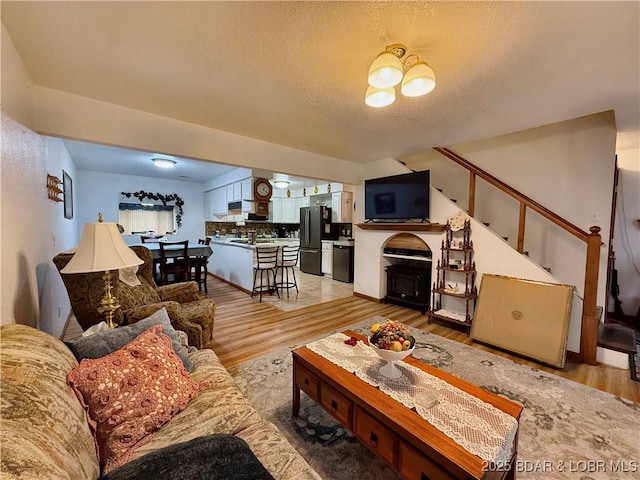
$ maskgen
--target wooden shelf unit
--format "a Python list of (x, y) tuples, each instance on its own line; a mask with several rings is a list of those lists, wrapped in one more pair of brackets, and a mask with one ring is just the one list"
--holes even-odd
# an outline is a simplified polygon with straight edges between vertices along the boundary
[[(432, 289), (431, 307), (427, 313), (430, 318), (442, 320), (470, 328), (473, 318), (477, 296), (477, 289), (475, 285), (476, 272), (475, 263), (473, 259), (473, 243), (470, 239), (471, 227), (468, 219), (461, 230), (453, 231), (449, 224), (445, 225), (446, 236), (441, 245), (441, 257), (436, 264), (437, 276)], [(444, 297), (450, 297), (464, 300), (465, 306), (464, 312), (454, 312), (465, 317), (463, 321), (445, 314), (448, 310), (443, 309)], [(452, 278), (459, 278), (464, 275), (463, 290), (458, 280), (454, 282)], [(451, 286), (455, 282), (456, 290)]]

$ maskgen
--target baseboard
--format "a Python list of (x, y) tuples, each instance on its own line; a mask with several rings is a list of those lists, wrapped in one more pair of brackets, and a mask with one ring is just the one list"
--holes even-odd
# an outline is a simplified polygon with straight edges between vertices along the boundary
[(377, 303), (383, 303), (384, 299), (380, 299), (368, 296), (354, 291), (353, 294), (354, 296)]
[(250, 295), (253, 293), (249, 290), (241, 287), (221, 277), (210, 272), (208, 272), (208, 276), (209, 275), (220, 281), (229, 285), (241, 291)]

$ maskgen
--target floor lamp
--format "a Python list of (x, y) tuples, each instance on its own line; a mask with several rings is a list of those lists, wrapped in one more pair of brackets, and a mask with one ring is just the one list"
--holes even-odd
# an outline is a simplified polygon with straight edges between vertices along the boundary
[(112, 287), (110, 271), (139, 265), (145, 263), (124, 243), (116, 223), (102, 222), (102, 214), (98, 214), (98, 222), (85, 224), (79, 246), (68, 264), (61, 270), (61, 274), (72, 274), (98, 272), (103, 272), (104, 292), (98, 312), (104, 316), (108, 326), (112, 328), (116, 326), (113, 321), (114, 313), (120, 306), (112, 292)]

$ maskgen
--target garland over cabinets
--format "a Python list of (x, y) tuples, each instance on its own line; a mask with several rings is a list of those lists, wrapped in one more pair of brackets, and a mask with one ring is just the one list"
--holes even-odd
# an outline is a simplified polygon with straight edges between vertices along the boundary
[(145, 199), (149, 199), (155, 201), (161, 201), (163, 205), (167, 205), (168, 202), (174, 202), (177, 208), (176, 217), (176, 221), (177, 227), (181, 227), (183, 211), (184, 201), (181, 197), (176, 194), (165, 195), (158, 193), (151, 193), (140, 190), (139, 192), (121, 192), (121, 195), (127, 198), (135, 197), (142, 202)]

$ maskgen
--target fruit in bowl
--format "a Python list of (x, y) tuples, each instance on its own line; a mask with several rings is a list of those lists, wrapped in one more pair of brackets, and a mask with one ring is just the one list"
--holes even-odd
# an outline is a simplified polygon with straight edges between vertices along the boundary
[(396, 321), (388, 320), (385, 324), (374, 324), (371, 329), (371, 334), (369, 338), (369, 342), (372, 348), (381, 358), (387, 362), (379, 371), (382, 376), (392, 379), (400, 378), (403, 374), (393, 363), (399, 361), (411, 354), (415, 345), (415, 339), (405, 326)]
[(388, 320), (384, 324), (376, 323), (371, 328), (371, 334), (369, 340), (370, 344), (375, 346), (379, 349), (400, 352), (409, 350), (413, 348), (415, 343), (415, 338), (412, 336), (407, 327), (396, 321)]

